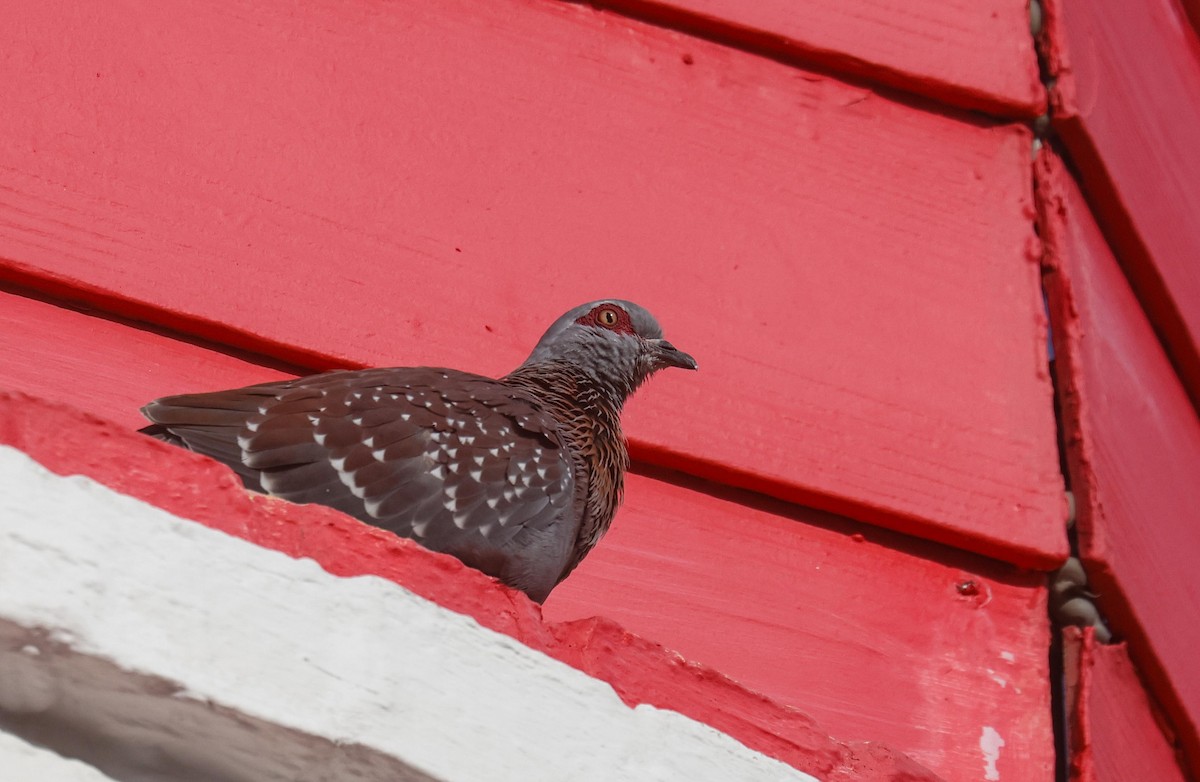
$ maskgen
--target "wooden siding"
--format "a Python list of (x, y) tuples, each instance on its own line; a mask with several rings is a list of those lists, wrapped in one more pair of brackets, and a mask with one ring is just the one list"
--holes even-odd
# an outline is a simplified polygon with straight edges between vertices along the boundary
[(1194, 406), (1200, 406), (1200, 234), (1200, 144), (1200, 42), (1176, 0), (1147, 0), (1133, 4), (1119, 0), (1050, 0), (1047, 54), (1058, 83), (1054, 92), (1054, 123), (1081, 175), (1085, 193), (1105, 233), (1190, 394)]
[(1039, 167), (1044, 232), (1053, 272), (1046, 278), (1055, 322), (1055, 342), (1071, 481), (1078, 498), (1080, 552), (1101, 605), (1119, 635), (1128, 638), (1131, 652), (1191, 753), (1199, 751), (1197, 729), (1200, 724), (1200, 673), (1195, 652), (1200, 646), (1200, 627), (1181, 618), (1200, 614), (1200, 577), (1193, 563), (1200, 546), (1200, 483), (1196, 481), (1200, 455), (1200, 421), (1077, 188), (1059, 161), (1047, 154)]
[[(2, 30), (10, 89), (1, 119), (0, 276), (40, 290), (307, 366), (434, 363), (499, 373), (518, 363), (551, 318), (583, 300), (615, 294), (638, 300), (660, 315), (671, 338), (700, 359), (700, 374), (661, 378), (631, 405), (628, 428), (640, 459), (1034, 567), (1053, 567), (1067, 553), (1038, 277), (1027, 131), (932, 114), (820, 75), (576, 5), (515, 0), (487, 4), (455, 0), (440, 4), (310, 3), (303, 4), (19, 4)], [(145, 385), (149, 397), (175, 389)]]
[(1030, 30), (1028, 3), (1023, 0), (952, 0), (948, 2), (882, 2), (872, 0), (602, 0), (594, 4), (671, 25), (790, 61), (813, 64), (928, 97), (945, 104), (1007, 116), (1031, 118), (1045, 111), (1046, 101)]
[[(667, 682), (655, 682), (657, 660), (619, 659), (586, 669), (611, 681), (607, 666), (626, 673), (615, 684), (631, 701), (660, 703), (727, 730), (746, 742), (781, 718), (776, 703), (817, 719), (821, 730), (846, 741), (881, 741), (950, 779), (978, 778), (984, 766), (978, 743), (985, 725), (1005, 739), (998, 768), (1018, 778), (1041, 778), (1052, 764), (1044, 577), (940, 546), (662, 470), (630, 477), (626, 501), (612, 532), (545, 606), (545, 618), (585, 639), (596, 614), (716, 670), (768, 700), (698, 712)], [(238, 357), (10, 293), (0, 295), (0, 386), (84, 406), (128, 431), (139, 424), (136, 412), (149, 386), (183, 390), (199, 383), (234, 385), (281, 377), (279, 370), (256, 367), (249, 356)], [(58, 412), (40, 423), (36, 407), (18, 444), (59, 472), (81, 472), (179, 513), (235, 532), (247, 525), (226, 472), (214, 465), (196, 473), (196, 458), (159, 464), (163, 451), (141, 437), (116, 437), (99, 423), (106, 446)], [(532, 620), (488, 618), (495, 597), (478, 597), (474, 586), (454, 587), (462, 568), (448, 578), (445, 564), (421, 565), (381, 572), (500, 631)], [(380, 535), (347, 520), (333, 533), (295, 531), (308, 547), (282, 551), (315, 556), (334, 572), (352, 573), (379, 559)], [(794, 725), (751, 745), (790, 762), (802, 762), (780, 747), (807, 741)], [(583, 658), (597, 658), (614, 630), (602, 622), (599, 638), (575, 644)], [(199, 517), (192, 500), (176, 510), (169, 499), (183, 490), (189, 498), (213, 492)], [(521, 596), (511, 595), (523, 616), (537, 613)], [(279, 530), (253, 537), (278, 548)], [(756, 727), (748, 734), (738, 732), (741, 719)], [(51, 344), (38, 335), (57, 335)]]
[(1171, 738), (1163, 733), (1162, 717), (1143, 689), (1141, 680), (1123, 644), (1105, 645), (1096, 642), (1090, 631), (1085, 634), (1075, 627), (1064, 630), (1068, 688), (1073, 694), (1070, 705), (1071, 765), (1074, 782), (1186, 782), (1187, 777), (1178, 764)]

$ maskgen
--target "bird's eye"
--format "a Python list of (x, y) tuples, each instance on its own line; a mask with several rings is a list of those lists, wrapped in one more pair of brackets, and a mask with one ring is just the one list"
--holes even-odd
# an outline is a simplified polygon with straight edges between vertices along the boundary
[(612, 327), (617, 325), (619, 319), (616, 311), (611, 308), (605, 308), (598, 311), (596, 318), (598, 323), (606, 327)]

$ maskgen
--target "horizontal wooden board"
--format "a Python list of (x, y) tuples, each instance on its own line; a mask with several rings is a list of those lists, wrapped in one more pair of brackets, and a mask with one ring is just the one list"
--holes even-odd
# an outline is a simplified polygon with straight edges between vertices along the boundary
[(662, 481), (652, 474), (629, 481), (624, 513), (604, 543), (545, 604), (546, 618), (563, 621), (599, 612), (642, 636), (658, 639), (687, 658), (709, 664), (753, 690), (804, 709), (840, 738), (876, 737), (951, 780), (985, 779), (988, 758), (979, 741), (993, 732), (1004, 741), (995, 766), (1002, 779), (1049, 779), (1053, 768), (1043, 576), (865, 526), (841, 518), (687, 480)]
[(1031, 34), (1028, 3), (1023, 0), (951, 0), (947, 2), (881, 2), (874, 0), (757, 0), (601, 0), (593, 4), (670, 25), (792, 61), (814, 63), (968, 109), (985, 111), (1003, 116), (1033, 117), (1045, 111), (1046, 102)]
[(1196, 406), (1200, 408), (1200, 263), (1200, 153), (1196, 134), (1200, 124), (1200, 40), (1187, 23), (1176, 0), (1152, 0), (1131, 4), (1118, 0), (1056, 0), (1050, 3), (1046, 47), (1058, 83), (1054, 91), (1055, 123), (1080, 174), (1087, 197), (1119, 259)]
[(1064, 631), (1068, 690), (1073, 693), (1070, 730), (1072, 778), (1081, 782), (1140, 782), (1145, 779), (1166, 782), (1185, 782), (1187, 778), (1178, 763), (1172, 741), (1164, 735), (1156, 709), (1148, 698), (1124, 644), (1104, 645), (1096, 642), (1093, 633), (1067, 627)]
[(680, 712), (725, 731), (748, 746), (834, 782), (936, 782), (942, 778), (880, 744), (845, 744), (823, 734), (808, 716), (751, 693), (714, 670), (683, 660), (656, 644), (636, 637), (609, 621), (553, 625), (543, 622), (536, 603), (452, 559), (358, 522), (328, 508), (295, 505), (246, 493), (232, 472), (213, 461), (129, 432), (109, 421), (71, 408), (14, 392), (0, 391), (0, 445), (15, 446), (59, 474), (85, 476), (221, 531), (297, 558), (313, 559), (331, 574), (347, 577), (369, 575), (389, 579), (411, 591), (478, 620), (484, 626), (508, 635), (608, 683), (628, 706), (644, 704)]
[(1196, 664), (1196, 651), (1200, 646), (1200, 626), (1178, 618), (1200, 614), (1200, 578), (1193, 561), (1200, 548), (1200, 483), (1196, 481), (1200, 457), (1200, 421), (1080, 194), (1060, 162), (1047, 154), (1038, 166), (1051, 273), (1048, 281), (1071, 480), (1079, 502), (1079, 541), (1092, 585), (1117, 634), (1128, 638), (1135, 661), (1145, 672), (1157, 698), (1165, 704), (1189, 752), (1200, 750), (1196, 726), (1200, 725), (1200, 668)]
[(138, 408), (160, 395), (158, 389), (166, 388), (165, 394), (182, 393), (200, 388), (235, 387), (295, 376), (273, 367), (263, 366), (261, 357), (241, 356), (185, 343), (130, 324), (60, 307), (0, 288), (0, 389), (20, 391), (46, 399), (65, 402), (108, 418), (131, 430), (147, 425)]
[(119, 7), (22, 2), (1, 31), (12, 89), (0, 121), (0, 276), (209, 338), (313, 365), (423, 363), (502, 373), (521, 360), (550, 320), (581, 301), (617, 293), (658, 313), (670, 338), (700, 359), (700, 374), (666, 373), (633, 401), (627, 421), (640, 458), (1028, 565), (1049, 568), (1067, 553), (1037, 273), (1027, 131), (1018, 127), (983, 127), (910, 108), (827, 78), (580, 6), (527, 0), (485, 3), (456, 0), (433, 5), (332, 2), (279, 5), (131, 2)]
[[(677, 475), (631, 475), (623, 508), (611, 534), (547, 603), (544, 616), (559, 623), (600, 615), (717, 670), (775, 702), (799, 708), (840, 739), (882, 741), (950, 779), (982, 779), (981, 733), (987, 725), (1005, 739), (998, 767), (1016, 778), (1040, 778), (1051, 767), (1044, 579), (960, 552)], [(43, 303), (11, 297), (0, 298), (0, 311), (17, 313), (25, 331), (0, 328), (0, 388), (16, 382), (22, 390), (67, 400), (131, 426), (135, 422), (131, 401), (148, 381), (176, 387), (194, 382), (197, 366), (214, 383), (246, 382), (255, 368), (242, 360), (209, 353), (206, 349)], [(144, 466), (89, 452), (87, 461), (116, 465), (112, 470), (151, 485), (158, 479)], [(608, 627), (584, 621), (561, 637), (575, 645), (599, 632), (598, 645), (611, 643)], [(475, 614), (478, 599), (441, 596), (437, 585), (433, 598)], [(29, 347), (39, 333), (80, 337), (57, 343), (57, 356), (46, 345)], [(351, 547), (346, 555), (325, 554), (344, 573), (358, 567)], [(178, 494), (187, 472), (163, 473), (166, 494)], [(631, 675), (643, 688), (673, 687), (636, 668)], [(133, 352), (156, 356), (152, 376), (128, 357)], [(748, 722), (764, 726), (780, 716), (738, 706), (749, 710)], [(15, 373), (9, 368), (36, 363), (44, 367), (35, 377)], [(218, 516), (227, 515), (226, 499), (213, 498)]]

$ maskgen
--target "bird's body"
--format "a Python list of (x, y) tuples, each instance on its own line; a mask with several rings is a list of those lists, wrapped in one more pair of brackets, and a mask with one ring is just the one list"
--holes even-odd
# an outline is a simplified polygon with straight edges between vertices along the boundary
[(648, 312), (626, 301), (606, 300), (576, 307), (553, 324), (526, 362), (504, 378), (494, 379), (452, 369), (417, 367), (338, 371), (228, 391), (167, 397), (150, 403), (142, 411), (153, 424), (142, 431), (231, 465), (249, 488), (294, 501), (324, 504), (453, 556), (540, 600), (582, 560), (607, 529), (620, 501), (628, 458), (619, 422), (623, 401), (652, 373), (668, 365), (695, 369), (695, 361), (660, 338), (662, 332)]

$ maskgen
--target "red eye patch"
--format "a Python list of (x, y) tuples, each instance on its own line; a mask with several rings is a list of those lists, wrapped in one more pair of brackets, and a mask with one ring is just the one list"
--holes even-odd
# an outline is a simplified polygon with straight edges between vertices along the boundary
[(602, 304), (595, 307), (586, 314), (575, 321), (579, 324), (603, 328), (618, 333), (634, 335), (635, 331), (628, 312), (621, 307), (611, 304)]

